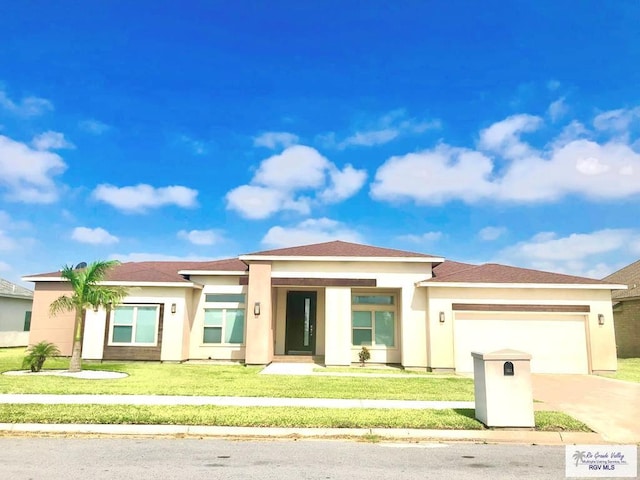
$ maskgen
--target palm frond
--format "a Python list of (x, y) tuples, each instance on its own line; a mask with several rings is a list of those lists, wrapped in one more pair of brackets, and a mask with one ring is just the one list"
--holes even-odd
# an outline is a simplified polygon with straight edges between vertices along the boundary
[(108, 261), (96, 261), (91, 263), (84, 269), (85, 279), (85, 283), (92, 284), (98, 283), (104, 279), (109, 270), (120, 264), (120, 262), (116, 260), (110, 260)]
[(59, 297), (50, 304), (49, 313), (54, 316), (60, 313), (72, 311), (76, 308), (77, 304), (72, 297), (64, 295)]

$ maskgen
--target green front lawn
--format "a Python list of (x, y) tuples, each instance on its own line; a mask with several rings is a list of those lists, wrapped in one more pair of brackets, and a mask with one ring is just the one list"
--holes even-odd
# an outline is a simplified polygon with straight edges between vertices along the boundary
[[(285, 397), (311, 398), (380, 399), (425, 400), (451, 400), (472, 401), (474, 397), (473, 380), (468, 378), (439, 378), (428, 375), (399, 375), (395, 378), (265, 375), (259, 375), (260, 368), (255, 367), (134, 362), (83, 362), (83, 368), (89, 370), (105, 370), (129, 373), (128, 378), (109, 380), (90, 380), (51, 376), (14, 376), (0, 375), (0, 393), (100, 394), (206, 395), (211, 396)], [(24, 349), (20, 348), (0, 349), (0, 371), (20, 370)], [(49, 359), (43, 369), (68, 369), (68, 359)]]
[(613, 378), (617, 378), (616, 379), (640, 383), (640, 358), (629, 358), (625, 359), (618, 359), (618, 370)]
[[(139, 406), (117, 405), (27, 405), (8, 404), (0, 406), (0, 423), (32, 423), (122, 424), (204, 425), (209, 426), (281, 427), (318, 428), (400, 428), (478, 430), (486, 428), (474, 416), (473, 409), (419, 410), (384, 409), (345, 409), (323, 408), (198, 406)], [(560, 412), (535, 412), (536, 431), (591, 431), (586, 425)]]

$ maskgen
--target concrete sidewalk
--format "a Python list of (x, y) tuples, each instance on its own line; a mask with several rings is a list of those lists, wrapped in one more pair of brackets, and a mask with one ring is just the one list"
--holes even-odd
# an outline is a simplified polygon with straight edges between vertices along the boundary
[(91, 424), (0, 424), (0, 434), (36, 434), (134, 436), (179, 436), (240, 438), (322, 438), (326, 439), (345, 438), (363, 438), (369, 441), (372, 436), (382, 439), (398, 441), (412, 441), (490, 443), (508, 443), (542, 445), (603, 444), (603, 438), (598, 433), (567, 432), (540, 432), (525, 430), (438, 430), (416, 429), (354, 428), (286, 428), (168, 425), (113, 425)]

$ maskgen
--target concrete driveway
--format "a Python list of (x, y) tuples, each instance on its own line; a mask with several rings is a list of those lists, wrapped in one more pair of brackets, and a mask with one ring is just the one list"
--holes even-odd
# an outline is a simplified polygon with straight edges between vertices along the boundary
[(640, 444), (640, 383), (627, 382), (591, 375), (568, 375), (532, 374), (534, 399), (544, 402), (554, 409), (564, 412), (585, 423), (593, 430), (599, 433), (607, 442)]

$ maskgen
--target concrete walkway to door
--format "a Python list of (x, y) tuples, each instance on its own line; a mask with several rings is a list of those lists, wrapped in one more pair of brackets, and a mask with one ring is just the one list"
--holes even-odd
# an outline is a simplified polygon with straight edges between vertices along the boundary
[(562, 411), (580, 420), (602, 436), (607, 442), (640, 444), (640, 383), (628, 382), (610, 379), (593, 375), (567, 375), (533, 374), (533, 395), (535, 399), (546, 403), (554, 409)]

